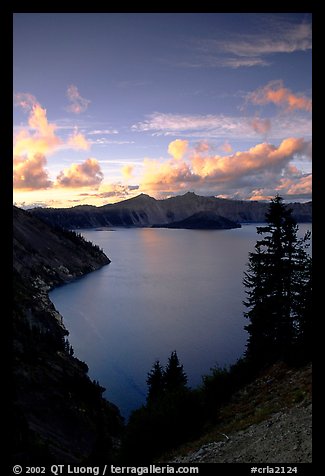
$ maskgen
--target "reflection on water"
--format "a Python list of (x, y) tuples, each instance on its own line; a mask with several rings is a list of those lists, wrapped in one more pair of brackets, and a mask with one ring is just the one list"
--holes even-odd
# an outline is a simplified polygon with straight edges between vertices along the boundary
[[(256, 225), (244, 225), (241, 229), (208, 231), (198, 230), (140, 229), (117, 229), (113, 231), (86, 230), (82, 232), (85, 238), (101, 246), (112, 261), (109, 265), (73, 283), (54, 290), (50, 296), (55, 305), (64, 317), (64, 322), (70, 333), (69, 339), (78, 357), (89, 365), (91, 378), (96, 379), (107, 388), (105, 396), (119, 407), (123, 415), (127, 416), (131, 410), (145, 402), (147, 373), (157, 358), (164, 366), (171, 352), (176, 349), (189, 379), (189, 384), (195, 386), (201, 383), (201, 376), (217, 363), (221, 365), (233, 363), (244, 351), (246, 338), (243, 300), (245, 296), (242, 281), (248, 258), (248, 252), (253, 250), (256, 239)], [(300, 229), (305, 230), (311, 226), (302, 225)]]

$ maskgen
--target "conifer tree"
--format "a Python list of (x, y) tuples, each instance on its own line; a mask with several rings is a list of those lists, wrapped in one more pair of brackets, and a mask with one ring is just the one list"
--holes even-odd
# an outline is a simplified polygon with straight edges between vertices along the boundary
[(281, 197), (277, 196), (271, 202), (269, 210), (266, 216), (267, 226), (257, 228), (257, 233), (264, 237), (255, 244), (255, 252), (249, 254), (248, 270), (245, 274), (244, 283), (246, 289), (247, 299), (244, 303), (249, 310), (244, 314), (251, 322), (244, 328), (249, 332), (249, 336), (246, 355), (261, 363), (285, 356), (290, 349), (298, 340), (302, 342), (308, 332), (309, 326), (311, 299), (310, 284), (311, 259), (305, 251), (311, 234), (307, 234), (302, 240), (297, 238), (298, 227), (292, 216), (292, 211), (285, 206)]
[(167, 392), (176, 391), (186, 388), (187, 381), (187, 377), (183, 369), (183, 365), (180, 364), (176, 351), (173, 351), (170, 356), (164, 373), (165, 385)]
[(147, 403), (155, 401), (159, 398), (164, 394), (165, 386), (164, 373), (163, 368), (158, 360), (156, 360), (151, 370), (148, 374), (147, 380), (146, 381), (148, 386)]

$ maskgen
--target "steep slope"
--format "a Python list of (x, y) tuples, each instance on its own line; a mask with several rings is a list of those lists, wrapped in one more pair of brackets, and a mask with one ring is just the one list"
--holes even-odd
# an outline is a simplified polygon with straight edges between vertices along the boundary
[(254, 381), (237, 392), (230, 401), (221, 408), (217, 424), (203, 437), (173, 452), (173, 454), (160, 459), (160, 462), (197, 463), (270, 463), (286, 464), (310, 463), (312, 459), (312, 371), (311, 363), (299, 369), (291, 368), (282, 363), (277, 363), (265, 371)]
[[(181, 196), (178, 196), (163, 200), (157, 200), (144, 194), (115, 204), (110, 204), (100, 207), (88, 206), (79, 206), (67, 209), (36, 208), (31, 210), (34, 215), (53, 224), (68, 228), (85, 228), (111, 226), (126, 226), (143, 227), (167, 224), (180, 221), (200, 212), (213, 212), (236, 223), (261, 222), (265, 221), (265, 214), (270, 204), (263, 202), (230, 200), (211, 197), (203, 197), (189, 192)], [(293, 209), (293, 215), (298, 222), (311, 222), (311, 202), (306, 203), (295, 203), (287, 205)]]
[(122, 427), (122, 420), (116, 407), (102, 398), (103, 388), (91, 381), (87, 375), (88, 366), (73, 356), (73, 350), (66, 339), (68, 333), (63, 324), (62, 318), (48, 298), (48, 290), (54, 286), (68, 281), (107, 264), (109, 260), (99, 248), (92, 245), (71, 232), (55, 230), (23, 210), (14, 208), (13, 217), (13, 267), (14, 289), (13, 330), (13, 451), (12, 459), (14, 463), (31, 462), (39, 464), (43, 462), (74, 463), (94, 460), (113, 460), (115, 451), (114, 446)]

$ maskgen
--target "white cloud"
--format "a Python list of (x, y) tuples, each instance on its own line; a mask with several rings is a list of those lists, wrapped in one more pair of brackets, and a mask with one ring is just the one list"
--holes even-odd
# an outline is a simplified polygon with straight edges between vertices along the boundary
[(136, 141), (122, 140), (113, 140), (103, 137), (101, 137), (94, 140), (92, 140), (88, 141), (92, 144), (99, 145), (110, 145), (112, 144), (119, 145), (134, 144), (135, 142)]
[[(232, 139), (239, 140), (256, 140), (256, 130), (252, 125), (253, 118), (218, 115), (187, 115), (156, 112), (150, 115), (143, 121), (137, 123), (132, 126), (132, 130), (136, 132), (147, 132), (155, 135), (176, 136), (181, 135), (187, 137), (207, 138), (223, 139), (228, 140)], [(290, 117), (279, 116), (272, 120), (272, 124), (268, 123), (271, 130), (269, 134), (271, 140), (280, 140), (287, 136), (300, 136), (311, 137), (312, 127), (311, 119), (292, 114)]]
[[(198, 67), (222, 67), (237, 68), (242, 67), (265, 66), (271, 64), (271, 55), (276, 54), (287, 54), (299, 51), (307, 51), (312, 49), (312, 27), (310, 22), (293, 23), (285, 20), (279, 16), (266, 16), (260, 15), (260, 22), (251, 33), (243, 34), (234, 32), (232, 38), (228, 40), (221, 38), (201, 38), (194, 42), (194, 50), (197, 54), (197, 58), (189, 62), (183, 61), (181, 66)], [(243, 15), (243, 22), (245, 20), (244, 13)]]
[(89, 132), (88, 131), (88, 135), (106, 135), (117, 134), (120, 132), (116, 129), (96, 129)]

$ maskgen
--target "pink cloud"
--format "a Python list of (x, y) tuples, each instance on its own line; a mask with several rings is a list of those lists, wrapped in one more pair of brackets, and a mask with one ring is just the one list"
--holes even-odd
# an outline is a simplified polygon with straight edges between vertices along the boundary
[(13, 180), (14, 188), (29, 190), (35, 189), (48, 188), (52, 185), (46, 168), (47, 162), (46, 155), (53, 153), (62, 143), (61, 139), (56, 135), (56, 125), (48, 122), (46, 109), (42, 108), (33, 95), (26, 93), (19, 93), (15, 95), (15, 104), (29, 112), (28, 123), (28, 127), (23, 128), (14, 136), (13, 153), (14, 157), (13, 164), (13, 170), (14, 176)]
[(224, 144), (222, 144), (219, 148), (222, 152), (227, 153), (233, 152), (231, 151), (233, 150), (231, 145), (230, 145), (228, 141), (225, 141)]
[(296, 167), (288, 168), (294, 157), (305, 154), (309, 144), (302, 139), (292, 138), (287, 138), (277, 146), (267, 143), (260, 143), (245, 151), (240, 151), (222, 156), (207, 154), (208, 150), (206, 148), (201, 152), (196, 148), (190, 151), (187, 158), (177, 160), (171, 159), (164, 161), (146, 159), (144, 163), (144, 171), (140, 184), (141, 190), (165, 193), (191, 189), (195, 186), (197, 190), (209, 188), (229, 195), (239, 194), (241, 189), (246, 197), (251, 195), (254, 190), (258, 190), (257, 184), (272, 183), (273, 187), (277, 186), (283, 174), (291, 177), (295, 173)]
[(270, 119), (261, 119), (257, 117), (255, 117), (251, 122), (251, 124), (255, 132), (261, 135), (266, 136), (269, 131), (270, 131), (271, 127), (271, 123)]
[(37, 105), (38, 103), (37, 99), (32, 94), (28, 93), (15, 93), (14, 96), (14, 105), (22, 108), (26, 111), (27, 111), (31, 110), (33, 106)]
[(18, 189), (29, 190), (45, 189), (51, 187), (52, 183), (45, 168), (47, 162), (45, 156), (40, 153), (36, 153), (29, 157), (20, 157), (16, 156), (14, 159), (13, 184), (14, 188)]
[(254, 104), (259, 105), (264, 105), (270, 103), (283, 107), (289, 111), (298, 110), (302, 110), (306, 111), (311, 112), (312, 108), (312, 100), (308, 98), (303, 95), (296, 95), (290, 91), (290, 89), (284, 87), (281, 80), (270, 81), (265, 87), (260, 88), (253, 92), (248, 96), (248, 100)]
[(67, 108), (67, 110), (76, 114), (79, 114), (86, 111), (91, 101), (82, 97), (79, 92), (78, 88), (74, 85), (70, 85), (67, 90), (67, 96), (70, 102), (70, 104)]
[(57, 177), (56, 186), (63, 187), (74, 188), (94, 186), (99, 186), (102, 181), (104, 177), (99, 164), (97, 160), (93, 158), (88, 158), (86, 161), (80, 164), (73, 164), (68, 168), (61, 171)]
[[(13, 162), (14, 188), (23, 190), (44, 189), (52, 187), (54, 182), (49, 179), (49, 173), (46, 169), (47, 163), (47, 156), (62, 148), (84, 150), (88, 150), (90, 145), (85, 136), (76, 129), (72, 135), (65, 141), (58, 137), (56, 124), (48, 122), (46, 109), (41, 106), (33, 95), (26, 93), (20, 93), (15, 95), (15, 104), (21, 107), (29, 113), (28, 118), (28, 126), (23, 128), (15, 135), (13, 148), (14, 158)], [(94, 159), (88, 159), (82, 164), (73, 164), (68, 168), (60, 173), (57, 179), (56, 186), (69, 187), (98, 185), (103, 179), (103, 175), (98, 162)]]

